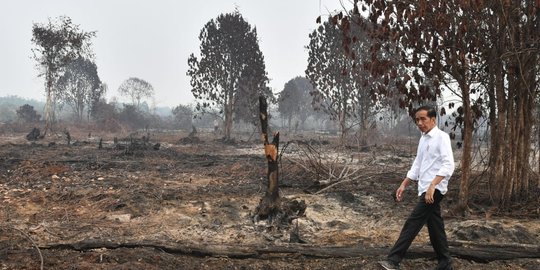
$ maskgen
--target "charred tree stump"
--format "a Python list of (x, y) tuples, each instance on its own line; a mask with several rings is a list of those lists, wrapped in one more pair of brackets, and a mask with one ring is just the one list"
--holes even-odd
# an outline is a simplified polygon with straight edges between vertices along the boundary
[(268, 115), (267, 111), (268, 105), (265, 97), (261, 96), (259, 99), (259, 105), (262, 136), (264, 146), (264, 150), (268, 165), (267, 172), (267, 189), (264, 196), (259, 203), (256, 209), (254, 218), (256, 221), (260, 219), (268, 219), (269, 223), (286, 224), (286, 225), (290, 224), (292, 220), (304, 214), (306, 206), (304, 201), (298, 202), (279, 197), (279, 164), (278, 160), (279, 148), (279, 132), (275, 132), (271, 143), (269, 142), (268, 135)]
[(66, 136), (67, 145), (70, 146), (71, 144), (71, 136), (69, 132), (70, 131), (65, 130), (64, 133)]
[(200, 143), (201, 141), (197, 135), (198, 132), (194, 125), (192, 125), (192, 130), (188, 135), (188, 136), (179, 140), (179, 143), (182, 144), (193, 144)]
[(40, 130), (38, 128), (34, 127), (31, 132), (26, 135), (26, 139), (29, 141), (36, 141), (40, 139), (41, 137)]

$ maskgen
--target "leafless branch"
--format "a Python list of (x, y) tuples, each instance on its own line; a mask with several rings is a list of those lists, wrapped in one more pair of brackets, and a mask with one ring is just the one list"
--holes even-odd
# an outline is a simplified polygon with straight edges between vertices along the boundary
[(37, 244), (28, 234), (21, 230), (13, 226), (9, 225), (0, 225), (0, 229), (9, 230), (13, 230), (18, 232), (31, 242), (34, 247), (37, 251), (39, 255), (40, 259), (40, 269), (43, 270), (44, 268), (44, 261), (43, 256), (39, 247)]

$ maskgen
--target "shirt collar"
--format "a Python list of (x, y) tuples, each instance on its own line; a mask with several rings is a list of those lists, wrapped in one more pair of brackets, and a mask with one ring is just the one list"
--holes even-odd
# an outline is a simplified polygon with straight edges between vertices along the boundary
[(428, 133), (422, 133), (423, 136), (426, 136), (433, 137), (436, 132), (438, 132), (438, 130), (439, 130), (437, 126), (435, 124), (435, 128), (434, 126)]

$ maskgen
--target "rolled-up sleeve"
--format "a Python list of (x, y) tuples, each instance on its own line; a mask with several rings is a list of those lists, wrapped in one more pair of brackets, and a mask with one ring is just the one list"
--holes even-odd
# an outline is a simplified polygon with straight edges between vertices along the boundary
[(407, 177), (412, 180), (417, 180), (419, 179), (420, 171), (420, 161), (422, 157), (421, 145), (422, 141), (421, 139), (418, 145), (417, 153), (414, 161), (410, 169), (407, 173)]
[(449, 177), (453, 174), (455, 167), (454, 159), (452, 150), (451, 146), (451, 142), (449, 137), (447, 133), (442, 133), (445, 134), (439, 138), (441, 138), (440, 149), (441, 166), (439, 170), (437, 171), (436, 175), (442, 176), (445, 177)]

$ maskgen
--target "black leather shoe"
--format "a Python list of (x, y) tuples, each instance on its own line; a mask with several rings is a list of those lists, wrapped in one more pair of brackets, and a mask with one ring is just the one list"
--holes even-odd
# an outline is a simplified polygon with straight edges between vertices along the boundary
[(384, 261), (379, 261), (379, 265), (383, 267), (383, 269), (388, 270), (400, 270), (399, 265), (391, 261), (387, 260), (382, 260)]

